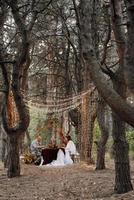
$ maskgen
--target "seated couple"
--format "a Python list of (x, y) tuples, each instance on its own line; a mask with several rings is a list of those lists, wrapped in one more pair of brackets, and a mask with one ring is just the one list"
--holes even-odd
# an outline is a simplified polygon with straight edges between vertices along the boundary
[[(74, 143), (71, 138), (71, 136), (67, 135), (69, 136), (66, 136), (67, 141), (66, 146), (64, 150), (63, 149), (59, 149), (58, 153), (57, 154), (57, 159), (52, 161), (52, 162), (46, 165), (47, 166), (63, 166), (71, 164), (73, 164), (73, 157), (76, 153), (76, 147)], [(41, 166), (43, 162), (42, 160), (41, 164)]]

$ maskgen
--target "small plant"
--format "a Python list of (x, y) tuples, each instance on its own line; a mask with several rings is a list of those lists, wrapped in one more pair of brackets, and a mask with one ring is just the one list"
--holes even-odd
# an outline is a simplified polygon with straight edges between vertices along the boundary
[(127, 140), (129, 144), (129, 150), (134, 153), (134, 131), (128, 131), (127, 134)]

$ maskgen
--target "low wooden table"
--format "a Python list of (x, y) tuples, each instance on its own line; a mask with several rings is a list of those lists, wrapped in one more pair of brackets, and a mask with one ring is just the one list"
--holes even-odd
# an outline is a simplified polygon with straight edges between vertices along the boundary
[(44, 159), (43, 165), (47, 164), (52, 162), (52, 161), (57, 159), (57, 154), (59, 149), (63, 149), (61, 148), (44, 148), (46, 149), (42, 149), (41, 155), (43, 156), (43, 161)]

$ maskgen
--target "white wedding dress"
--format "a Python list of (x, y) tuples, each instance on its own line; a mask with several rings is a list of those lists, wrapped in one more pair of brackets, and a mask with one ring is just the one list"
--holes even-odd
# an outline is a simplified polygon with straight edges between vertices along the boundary
[(73, 160), (71, 159), (70, 154), (68, 150), (65, 150), (65, 155), (64, 153), (60, 148), (57, 154), (57, 159), (52, 161), (52, 162), (46, 165), (47, 166), (63, 166), (73, 164)]
[(66, 148), (65, 150), (65, 154), (64, 161), (65, 165), (73, 164), (73, 160), (71, 158), (70, 153)]
[[(76, 153), (76, 147), (74, 143), (72, 143), (74, 142), (70, 140), (67, 144), (67, 146), (65, 148), (65, 155), (62, 149), (59, 149), (57, 155), (57, 159), (52, 161), (51, 163), (44, 165), (45, 166), (64, 166), (73, 164), (73, 160), (71, 159), (71, 155), (75, 155)], [(42, 166), (43, 162), (43, 159), (42, 161), (40, 166)]]

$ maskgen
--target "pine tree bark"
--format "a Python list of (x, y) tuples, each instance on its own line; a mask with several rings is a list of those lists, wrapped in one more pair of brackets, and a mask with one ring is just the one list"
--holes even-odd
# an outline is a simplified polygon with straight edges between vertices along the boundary
[(108, 139), (109, 133), (108, 127), (106, 123), (105, 116), (106, 103), (105, 102), (101, 97), (100, 100), (98, 104), (97, 117), (98, 122), (101, 132), (101, 136), (99, 140), (100, 141), (96, 141), (97, 149), (97, 155), (96, 166), (96, 170), (100, 170), (105, 169), (105, 158), (106, 144)]
[(89, 95), (85, 94), (83, 97), (82, 102), (81, 111), (82, 127), (81, 141), (80, 154), (80, 159), (86, 162), (88, 162), (90, 154), (89, 150), (90, 152), (89, 145), (90, 145), (89, 138), (89, 122), (88, 124), (89, 120)]
[(10, 138), (8, 135), (8, 142), (9, 140), (8, 145), (8, 167), (7, 176), (10, 178), (15, 177), (20, 175), (20, 167), (19, 152), (19, 135), (17, 134), (12, 134), (12, 135)]
[(131, 181), (130, 172), (129, 158), (128, 153), (129, 149), (128, 144), (126, 140), (125, 129), (125, 124), (113, 111), (113, 143), (114, 152), (115, 168), (115, 182), (114, 191), (119, 194), (121, 193), (125, 193), (132, 190), (133, 189)]
[(92, 164), (94, 163), (92, 154), (93, 138), (93, 132), (94, 124), (97, 113), (96, 100), (94, 99), (95, 102), (92, 102), (94, 97), (96, 97), (96, 94), (94, 94), (94, 91), (89, 94), (84, 95), (83, 98), (82, 106), (81, 111), (81, 116), (82, 122), (81, 127), (82, 125), (81, 132), (81, 143), (80, 154), (81, 160), (85, 161), (88, 164)]
[(132, 93), (133, 95), (134, 93), (134, 54), (133, 56), (134, 48), (134, 2), (129, 0), (124, 0), (125, 4), (126, 4), (127, 18), (127, 40), (126, 44), (125, 61), (125, 77), (126, 83), (129, 89)]
[[(115, 184), (114, 191), (117, 193), (124, 193), (129, 191), (133, 189), (131, 182), (130, 172), (129, 157), (129, 150), (128, 145), (126, 140), (125, 127), (125, 122), (121, 120), (121, 118), (113, 111), (112, 110), (113, 122), (113, 131), (112, 129), (113, 137), (113, 144), (114, 152), (115, 158), (114, 156), (115, 164)], [(111, 10), (112, 22), (113, 30), (116, 41), (118, 41), (116, 45), (117, 47), (117, 51), (119, 58), (119, 65), (118, 69), (112, 79), (113, 85), (113, 87), (118, 94), (125, 100), (126, 100), (126, 88), (124, 72), (124, 64), (125, 44), (125, 33), (124, 29), (120, 26), (118, 25), (122, 23), (122, 14), (121, 3), (123, 2), (119, 1), (111, 0)]]

